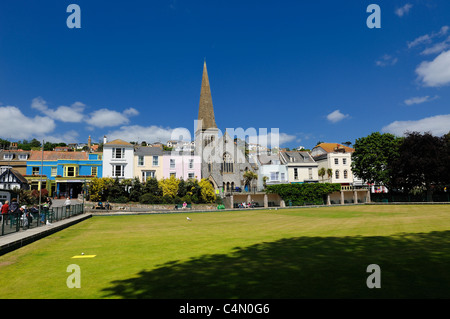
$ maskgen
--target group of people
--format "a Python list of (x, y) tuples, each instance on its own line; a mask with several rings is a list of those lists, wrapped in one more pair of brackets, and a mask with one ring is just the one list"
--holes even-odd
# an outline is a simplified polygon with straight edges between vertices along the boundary
[(252, 208), (256, 207), (256, 203), (253, 201), (247, 203), (245, 202), (239, 203), (238, 206), (240, 208)]
[[(20, 206), (16, 198), (11, 199), (11, 204), (7, 199), (3, 205), (0, 201), (0, 210), (1, 214), (0, 221), (3, 223), (8, 224), (8, 216), (13, 224), (19, 219), (21, 220), (23, 226), (26, 227), (32, 222), (33, 217), (35, 217), (39, 214), (39, 210), (36, 205), (30, 208), (25, 205)], [(51, 198), (47, 198), (44, 207), (47, 211), (52, 204)], [(41, 223), (45, 223), (45, 212), (41, 213)]]

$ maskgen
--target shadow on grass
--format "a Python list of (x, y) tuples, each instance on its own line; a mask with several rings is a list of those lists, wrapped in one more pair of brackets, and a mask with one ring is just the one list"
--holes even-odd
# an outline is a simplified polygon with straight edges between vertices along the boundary
[[(184, 262), (173, 261), (159, 266), (153, 270), (140, 272), (137, 277), (111, 282), (112, 286), (102, 290), (108, 297), (131, 298), (182, 298), (201, 299), (216, 298), (281, 298), (285, 299), (296, 298), (450, 298), (450, 231), (416, 234), (404, 234), (388, 237), (306, 237), (283, 239), (273, 242), (265, 242), (247, 247), (236, 247), (231, 254), (203, 255)], [(367, 289), (366, 280), (369, 275), (366, 271), (368, 264), (378, 264), (381, 268), (381, 289)]]

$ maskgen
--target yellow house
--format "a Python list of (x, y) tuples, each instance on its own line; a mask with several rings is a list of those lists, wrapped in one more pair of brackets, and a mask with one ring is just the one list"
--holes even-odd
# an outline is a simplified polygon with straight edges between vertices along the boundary
[(134, 154), (134, 176), (139, 178), (140, 182), (145, 182), (148, 178), (153, 177), (157, 178), (158, 180), (163, 178), (163, 152), (161, 148), (157, 147), (136, 147)]

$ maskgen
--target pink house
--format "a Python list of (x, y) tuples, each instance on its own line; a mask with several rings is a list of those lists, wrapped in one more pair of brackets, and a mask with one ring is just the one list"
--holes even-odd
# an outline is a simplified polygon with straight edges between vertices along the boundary
[(163, 177), (168, 178), (172, 175), (179, 179), (183, 178), (185, 180), (189, 179), (194, 178), (200, 181), (201, 177), (201, 157), (196, 155), (187, 155), (181, 154), (177, 152), (164, 152), (163, 157)]

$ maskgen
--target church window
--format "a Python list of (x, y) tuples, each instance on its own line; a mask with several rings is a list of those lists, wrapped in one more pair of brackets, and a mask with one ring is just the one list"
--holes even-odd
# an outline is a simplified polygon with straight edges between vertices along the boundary
[(230, 154), (226, 153), (223, 156), (223, 161), (221, 164), (221, 171), (225, 173), (233, 173), (234, 171), (233, 162), (231, 157)]

